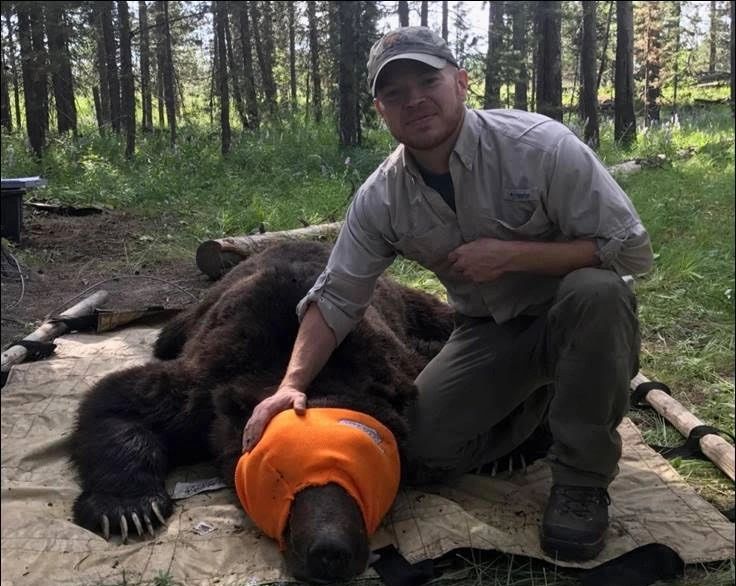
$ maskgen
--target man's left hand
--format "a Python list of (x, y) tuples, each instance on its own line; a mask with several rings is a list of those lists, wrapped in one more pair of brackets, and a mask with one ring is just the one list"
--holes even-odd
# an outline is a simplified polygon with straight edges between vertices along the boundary
[(498, 278), (504, 273), (514, 269), (513, 262), (519, 252), (513, 241), (507, 241), (490, 238), (482, 238), (459, 246), (448, 255), (448, 259), (452, 264), (453, 271), (465, 278), (474, 282), (489, 282)]

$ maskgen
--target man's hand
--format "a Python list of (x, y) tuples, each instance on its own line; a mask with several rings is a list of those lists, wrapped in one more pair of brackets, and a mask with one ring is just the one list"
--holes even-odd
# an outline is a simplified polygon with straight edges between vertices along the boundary
[(242, 442), (243, 452), (250, 451), (260, 439), (266, 427), (273, 417), (281, 412), (293, 407), (297, 414), (303, 414), (306, 410), (306, 395), (301, 391), (291, 386), (282, 386), (271, 396), (260, 402), (255, 408), (243, 431)]
[(474, 282), (489, 282), (495, 280), (504, 273), (514, 269), (513, 263), (518, 253), (517, 242), (500, 240), (491, 238), (482, 238), (459, 246), (448, 255), (448, 259), (452, 264), (453, 271), (465, 278)]
[(481, 238), (458, 247), (448, 254), (448, 259), (452, 264), (453, 271), (464, 278), (477, 283), (493, 281), (508, 272), (525, 272), (553, 276), (561, 276), (579, 268), (599, 266), (601, 262), (596, 253), (597, 249), (595, 241), (583, 239), (561, 242), (529, 241), (508, 241), (489, 238)]

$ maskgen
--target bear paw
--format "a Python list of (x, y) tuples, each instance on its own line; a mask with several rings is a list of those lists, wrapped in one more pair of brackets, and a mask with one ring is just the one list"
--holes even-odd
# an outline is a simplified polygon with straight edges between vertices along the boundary
[(154, 526), (166, 526), (166, 519), (173, 511), (173, 504), (168, 494), (164, 491), (156, 491), (152, 494), (132, 496), (84, 491), (75, 501), (73, 509), (75, 522), (81, 526), (96, 532), (101, 532), (105, 539), (109, 540), (111, 533), (120, 534), (123, 544), (127, 543), (129, 528), (134, 528), (140, 537), (144, 534), (144, 523), (149, 534), (154, 537)]

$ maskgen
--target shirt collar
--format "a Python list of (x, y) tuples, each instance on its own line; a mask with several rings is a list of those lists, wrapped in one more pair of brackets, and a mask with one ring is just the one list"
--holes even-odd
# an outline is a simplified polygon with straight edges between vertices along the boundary
[[(474, 111), (466, 107), (461, 129), (452, 152), (454, 152), (467, 170), (472, 170), (475, 157), (478, 146), (480, 131), (478, 118)], [(402, 143), (399, 147), (399, 153), (401, 162), (404, 169), (415, 179), (422, 178), (416, 164), (407, 151), (405, 146)]]

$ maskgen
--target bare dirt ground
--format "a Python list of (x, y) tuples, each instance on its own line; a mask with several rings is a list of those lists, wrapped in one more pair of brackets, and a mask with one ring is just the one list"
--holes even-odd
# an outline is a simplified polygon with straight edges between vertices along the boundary
[(57, 215), (30, 209), (26, 207), (21, 242), (9, 248), (12, 259), (3, 254), (1, 283), (2, 301), (2, 348), (6, 349), (9, 343), (33, 331), (49, 315), (57, 315), (100, 288), (108, 291), (109, 295), (104, 307), (110, 309), (142, 309), (153, 306), (169, 308), (183, 307), (201, 298), (202, 294), (213, 282), (196, 267), (194, 249), (189, 258), (159, 260), (152, 254), (139, 253), (148, 242), (140, 236), (168, 230), (167, 218), (145, 219), (125, 212), (107, 211), (101, 214), (77, 217)]

